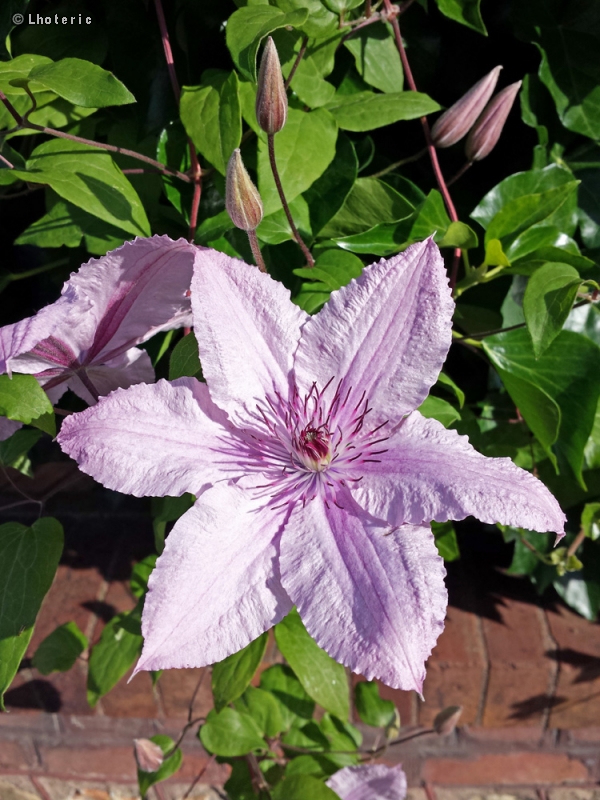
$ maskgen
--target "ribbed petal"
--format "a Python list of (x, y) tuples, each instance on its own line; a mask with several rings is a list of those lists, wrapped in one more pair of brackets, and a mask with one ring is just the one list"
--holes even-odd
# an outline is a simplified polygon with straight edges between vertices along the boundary
[(404, 526), (394, 529), (360, 511), (349, 497), (337, 494), (343, 509), (331, 504), (328, 509), (319, 497), (293, 512), (282, 536), (280, 561), (283, 586), (296, 606), (308, 631), (318, 644), (336, 660), (369, 678), (377, 677), (395, 688), (421, 690), (425, 674), (424, 664), (443, 628), (447, 598), (444, 582), (445, 571), (430, 530), (424, 527)]
[(394, 525), (406, 523), (417, 524), (453, 519), (459, 520), (471, 515), (487, 523), (499, 523), (543, 532), (552, 531), (563, 535), (565, 518), (557, 501), (541, 481), (517, 466), (508, 458), (489, 458), (478, 453), (470, 444), (467, 437), (446, 429), (436, 420), (426, 419), (418, 412), (414, 412), (399, 425), (395, 433), (381, 446), (388, 451), (377, 455), (378, 463), (368, 462), (355, 468), (364, 476), (352, 492), (358, 503), (374, 515), (383, 517)]
[[(87, 378), (97, 391), (99, 396), (103, 397), (118, 388), (126, 388), (141, 383), (154, 383), (155, 375), (150, 357), (145, 350), (135, 347), (100, 365), (92, 365), (86, 369)], [(94, 405), (96, 401), (92, 396), (87, 388), (75, 374), (68, 379), (68, 387), (90, 405)]]
[(195, 332), (198, 340), (203, 373), (208, 382), (213, 400), (236, 421), (246, 418), (248, 413), (254, 413), (257, 401), (263, 401), (266, 394), (273, 394), (274, 388), (287, 396), (289, 375), (302, 324), (308, 319), (306, 313), (291, 303), (289, 291), (280, 283), (243, 262), (213, 250), (201, 250), (199, 255), (192, 285), (192, 302)]
[(389, 767), (383, 764), (370, 764), (346, 767), (338, 771), (326, 781), (327, 786), (337, 793), (341, 800), (404, 800), (407, 792), (407, 783), (406, 776), (401, 766)]
[(34, 373), (46, 368), (50, 365), (44, 360), (31, 364), (31, 368), (21, 369), (15, 365), (15, 358), (31, 350), (41, 341), (51, 335), (53, 331), (64, 326), (68, 315), (68, 308), (63, 304), (54, 304), (43, 309), (34, 316), (4, 327), (0, 329), (0, 374), (14, 370), (18, 372)]
[(234, 484), (222, 483), (209, 489), (177, 523), (167, 538), (166, 546), (149, 581), (149, 589), (144, 608), (142, 626), (145, 644), (137, 669), (154, 670), (166, 668), (199, 667), (216, 662), (241, 649), (284, 617), (293, 606), (279, 581), (278, 544), (284, 514), (261, 510), (263, 503), (254, 499), (253, 493)]
[(395, 420), (419, 406), (438, 376), (451, 343), (451, 320), (454, 307), (443, 262), (438, 249), (431, 239), (409, 248), (403, 253), (365, 268), (361, 277), (331, 295), (330, 299), (321, 312), (309, 320), (304, 327), (295, 359), (294, 369), (300, 386), (309, 388), (315, 380), (320, 388), (333, 377), (336, 383), (341, 378), (360, 395), (364, 390), (373, 410), (373, 419), (390, 418)]
[(187, 492), (198, 494), (202, 488), (216, 481), (238, 475), (233, 435), (225, 415), (212, 403), (206, 386), (192, 378), (182, 378), (172, 383), (162, 380), (152, 385), (141, 384), (126, 390), (118, 389), (93, 407), (65, 419), (58, 437), (62, 449), (76, 461), (82, 471), (92, 476), (106, 487), (137, 496), (177, 496)]

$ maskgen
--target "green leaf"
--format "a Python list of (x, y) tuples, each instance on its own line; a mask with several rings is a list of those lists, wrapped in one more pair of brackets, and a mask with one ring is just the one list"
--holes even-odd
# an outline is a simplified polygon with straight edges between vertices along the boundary
[(133, 566), (130, 582), (130, 588), (133, 595), (138, 599), (142, 597), (146, 592), (148, 588), (148, 579), (156, 564), (157, 554), (151, 554)]
[(351, 52), (355, 60), (357, 71), (366, 83), (386, 93), (394, 93), (402, 91), (404, 78), (401, 61), (396, 47), (392, 30), (388, 23), (384, 25), (369, 26), (360, 30), (349, 39), (344, 42), (345, 47)]
[(118, 614), (110, 620), (104, 628), (99, 641), (92, 648), (88, 664), (87, 697), (89, 705), (93, 708), (101, 697), (108, 693), (127, 672), (141, 652), (143, 639), (139, 630), (141, 614), (141, 604), (139, 603), (133, 611)]
[(312, 231), (315, 236), (319, 234), (324, 227), (343, 205), (357, 178), (358, 163), (353, 145), (349, 138), (341, 132), (337, 139), (335, 154), (334, 158), (325, 171), (303, 195), (308, 206)]
[(359, 258), (350, 253), (338, 250), (325, 250), (317, 256), (314, 268), (301, 268), (293, 270), (294, 274), (304, 278), (311, 279), (318, 282), (319, 289), (333, 291), (345, 286), (354, 278), (358, 278), (362, 274), (363, 265)]
[(364, 0), (323, 0), (324, 3), (330, 10), (339, 15), (344, 14), (348, 11), (359, 6)]
[(394, 705), (391, 701), (382, 699), (379, 694), (379, 689), (376, 681), (361, 681), (355, 685), (355, 703), (356, 709), (362, 721), (366, 724), (375, 727), (385, 727), (391, 723), (395, 718), (396, 709)]
[(582, 616), (592, 622), (596, 621), (600, 608), (600, 583), (593, 580), (587, 580), (580, 571), (579, 573), (567, 573), (553, 581), (553, 585), (562, 600)]
[(20, 177), (30, 183), (48, 184), (63, 198), (89, 213), (133, 235), (149, 236), (151, 232), (146, 213), (139, 197), (128, 180), (107, 152), (76, 142), (59, 139), (53, 139), (38, 146), (33, 152), (26, 171), (18, 171)]
[(459, 403), (459, 407), (462, 408), (464, 404), (465, 398), (465, 394), (449, 376), (445, 373), (441, 372), (438, 377), (438, 382), (449, 388), (453, 392), (457, 399)]
[[(308, 113), (290, 107), (285, 127), (275, 137), (274, 141), (276, 161), (284, 191), (288, 203), (311, 186), (324, 172), (333, 160), (336, 150), (337, 125), (329, 112), (321, 108)], [(265, 216), (270, 214), (282, 207), (271, 169), (266, 138), (260, 137), (258, 144), (258, 186), (263, 203)]]
[(266, 690), (249, 686), (235, 703), (236, 710), (250, 715), (255, 721), (263, 735), (270, 738), (278, 735), (284, 728), (279, 702), (271, 693)]
[(181, 119), (188, 134), (200, 152), (223, 176), (233, 151), (239, 146), (242, 134), (241, 113), (237, 74), (233, 71), (229, 73), (213, 70), (203, 75), (204, 85), (193, 87), (183, 87), (180, 104)]
[(414, 205), (388, 184), (375, 178), (358, 178), (354, 184), (342, 207), (321, 232), (322, 238), (334, 238), (351, 236), (383, 223), (396, 221), (405, 218), (414, 211)]
[[(290, 226), (283, 208), (263, 218), (256, 230), (259, 239), (268, 244), (278, 244), (295, 238)], [(298, 230), (305, 240), (312, 240), (308, 205), (303, 196), (300, 195), (288, 204), (290, 212)]]
[(581, 183), (579, 193), (579, 206), (578, 213), (582, 240), (585, 246), (591, 248), (600, 248), (600, 201), (599, 197), (600, 187), (600, 169), (584, 170), (578, 173)]
[(550, 263), (535, 271), (528, 282), (523, 299), (523, 310), (529, 332), (532, 338), (534, 352), (537, 359), (545, 351), (560, 332), (569, 314), (581, 283), (581, 278), (575, 268), (563, 263)]
[(63, 548), (63, 529), (58, 521), (50, 517), (41, 517), (29, 528), (19, 523), (9, 522), (0, 526), (0, 613), (0, 710), (4, 710), (3, 696), (13, 680), (31, 638), (36, 618), (42, 602), (52, 583)]
[(278, 647), (296, 674), (308, 694), (326, 710), (343, 720), (349, 719), (349, 690), (347, 677), (344, 667), (336, 662), (317, 645), (307, 632), (297, 611), (293, 609), (275, 628), (275, 635)]
[(460, 419), (460, 413), (456, 408), (446, 401), (430, 394), (422, 403), (418, 410), (425, 418), (432, 418), (437, 420), (447, 427), (456, 421)]
[(391, 124), (398, 121), (416, 119), (439, 110), (440, 106), (428, 96), (417, 92), (408, 91), (383, 94), (377, 94), (370, 92), (364, 92), (348, 95), (338, 95), (328, 108), (341, 129), (352, 131), (368, 131)]
[(480, 6), (481, 0), (435, 0), (439, 9), (445, 16), (466, 26), (486, 36), (487, 36), (487, 31), (481, 15)]
[(14, 465), (22, 459), (36, 443), (42, 435), (40, 431), (26, 429), (17, 431), (4, 441), (0, 441), (0, 465), (5, 467)]
[[(284, 11), (289, 13), (295, 10), (305, 8), (310, 12), (305, 22), (297, 27), (297, 30), (301, 32), (310, 38), (319, 40), (338, 34), (338, 20), (337, 16), (327, 9), (320, 0), (276, 0), (275, 4)], [(317, 45), (321, 44), (318, 40)]]
[(258, 48), (262, 39), (275, 30), (288, 26), (295, 27), (300, 27), (307, 21), (308, 11), (305, 7), (286, 14), (271, 6), (260, 5), (243, 7), (234, 12), (227, 21), (226, 34), (226, 42), (234, 62), (243, 75), (250, 80), (256, 82), (256, 56)]
[(16, 373), (11, 378), (6, 374), (0, 376), (0, 415), (9, 419), (29, 424), (43, 415), (53, 414), (53, 408), (47, 395), (34, 376)]
[(248, 686), (258, 667), (264, 655), (267, 642), (267, 633), (264, 633), (240, 651), (229, 656), (213, 666), (212, 675), (212, 687), (215, 709), (219, 711), (242, 695)]
[(456, 535), (453, 523), (449, 521), (441, 523), (432, 522), (432, 530), (439, 555), (447, 562), (455, 561), (460, 558), (460, 552)]
[(73, 248), (79, 246), (83, 235), (81, 228), (75, 223), (69, 211), (69, 204), (63, 201), (59, 201), (43, 216), (34, 222), (15, 240), (15, 244), (23, 245), (27, 244), (50, 248), (64, 246)]
[(260, 687), (270, 692), (279, 702), (282, 721), (287, 730), (298, 718), (305, 719), (311, 719), (314, 711), (314, 703), (290, 667), (286, 665), (276, 664), (266, 670), (261, 674)]
[(172, 351), (169, 364), (169, 379), (171, 381), (184, 376), (195, 377), (202, 379), (202, 373), (198, 350), (198, 344), (194, 333), (191, 330), (188, 334), (183, 336)]
[(509, 393), (529, 426), (552, 460), (556, 454), (561, 471), (568, 466), (579, 484), (584, 486), (582, 474), (583, 451), (593, 426), (600, 390), (600, 348), (582, 335), (563, 330), (540, 358), (536, 360), (528, 331), (519, 329), (483, 339), (484, 348), (498, 372)]
[(75, 622), (68, 622), (58, 627), (41, 642), (32, 659), (33, 666), (43, 675), (47, 675), (57, 671), (62, 672), (68, 671), (75, 663), (79, 655), (85, 650), (88, 645), (87, 637), (81, 631)]
[(307, 800), (308, 797), (311, 800), (339, 800), (339, 796), (321, 781), (314, 777), (309, 775), (293, 775), (285, 778), (280, 784), (278, 784), (272, 792), (272, 800)]
[[(52, 60), (45, 56), (31, 53), (29, 54), (22, 54), (11, 60), (5, 61), (0, 61), (0, 89), (6, 96), (17, 95), (27, 97), (26, 92), (20, 82), (28, 77), (29, 74), (34, 68), (53, 64)], [(32, 104), (29, 102), (28, 107)], [(12, 82), (16, 80), (16, 84)]]
[(144, 797), (151, 786), (170, 777), (180, 769), (183, 761), (183, 753), (179, 747), (173, 752), (174, 741), (171, 737), (164, 735), (155, 735), (149, 739), (159, 746), (166, 757), (159, 769), (155, 772), (146, 772), (138, 768), (137, 774), (138, 778), (138, 783), (141, 796)]
[(111, 73), (92, 63), (78, 58), (64, 58), (57, 62), (38, 66), (32, 69), (28, 76), (29, 80), (34, 82), (32, 87), (33, 91), (38, 88), (52, 91), (74, 105), (91, 108), (101, 108), (109, 106), (117, 106), (136, 102), (135, 98), (122, 82)]
[(439, 242), (439, 247), (449, 247), (465, 249), (471, 249), (478, 246), (478, 238), (474, 231), (467, 225), (459, 221), (455, 221), (450, 223), (443, 237)]
[(219, 712), (212, 710), (208, 715), (205, 724), (200, 728), (199, 737), (204, 747), (211, 753), (225, 757), (241, 756), (256, 750), (266, 749), (266, 745), (259, 727), (252, 717), (247, 714), (239, 712), (226, 706)]
[(594, 541), (600, 539), (600, 503), (586, 503), (581, 515), (581, 527), (584, 532), (586, 537)]

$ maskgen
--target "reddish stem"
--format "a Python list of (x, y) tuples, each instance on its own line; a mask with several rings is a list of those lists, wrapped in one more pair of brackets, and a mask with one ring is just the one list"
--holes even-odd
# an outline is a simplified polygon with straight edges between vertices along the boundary
[[(202, 189), (201, 182), (202, 173), (195, 147), (190, 137), (188, 137), (188, 143), (194, 188), (190, 216), (188, 241), (193, 242), (195, 237)], [(171, 83), (178, 107), (180, 100), (180, 88), (176, 73), (173, 55), (161, 0), (155, 0), (155, 7), (167, 66)]]

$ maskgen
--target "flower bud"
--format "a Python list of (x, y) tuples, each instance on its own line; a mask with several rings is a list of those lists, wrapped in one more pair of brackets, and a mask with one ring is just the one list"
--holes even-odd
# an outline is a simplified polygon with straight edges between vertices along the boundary
[(463, 95), (460, 99), (438, 118), (432, 128), (432, 141), (436, 147), (445, 148), (454, 144), (464, 137), (482, 112), (491, 96), (496, 85), (502, 66), (497, 66)]
[(492, 98), (471, 130), (467, 139), (465, 149), (466, 157), (469, 162), (482, 160), (490, 153), (497, 143), (522, 82), (519, 81), (508, 86)]
[(164, 760), (164, 755), (160, 746), (148, 739), (134, 739), (134, 752), (137, 764), (140, 770), (147, 772), (155, 772), (161, 767)]
[(272, 37), (268, 37), (262, 56), (259, 72), (256, 102), (256, 118), (261, 129), (269, 134), (277, 133), (284, 127), (287, 116), (288, 103), (278, 53)]
[(434, 731), (439, 735), (447, 735), (453, 732), (461, 715), (463, 710), (463, 706), (450, 706), (438, 713), (433, 723)]
[(239, 148), (234, 150), (228, 164), (226, 178), (226, 196), (225, 205), (231, 219), (236, 227), (246, 231), (254, 231), (263, 218), (263, 208), (260, 195), (256, 187), (253, 183), (244, 165)]

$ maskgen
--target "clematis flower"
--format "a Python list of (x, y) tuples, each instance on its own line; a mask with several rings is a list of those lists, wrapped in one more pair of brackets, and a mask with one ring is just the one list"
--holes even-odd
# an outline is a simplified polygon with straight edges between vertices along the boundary
[(61, 296), (56, 302), (40, 310), (35, 316), (0, 329), (0, 372), (34, 374), (55, 403), (68, 387), (91, 405), (117, 387), (127, 387), (137, 383), (154, 381), (154, 371), (148, 354), (135, 346), (158, 332), (191, 324), (189, 292), (193, 262), (199, 250), (183, 240), (174, 242), (165, 235), (147, 239), (136, 239), (98, 259), (90, 260), (64, 284)]
[(326, 785), (330, 788), (343, 800), (404, 800), (407, 792), (407, 782), (405, 773), (400, 766), (388, 767), (383, 764), (372, 764), (345, 767), (337, 772), (326, 781)]
[(564, 517), (555, 499), (541, 482), (506, 459), (487, 459), (472, 448), (467, 439), (416, 412), (438, 376), (451, 342), (452, 301), (443, 262), (434, 241), (428, 240), (366, 268), (360, 278), (334, 293), (320, 313), (312, 318), (290, 301), (289, 292), (278, 282), (226, 254), (208, 250), (200, 252), (192, 283), (193, 318), (206, 384), (187, 378), (115, 391), (96, 406), (65, 419), (58, 441), (86, 472), (110, 488), (138, 496), (195, 494), (198, 502), (176, 522), (150, 579), (143, 617), (144, 648), (137, 670), (200, 666), (220, 661), (281, 620), (295, 604), (308, 632), (333, 658), (369, 678), (378, 677), (391, 686), (421, 690), (425, 661), (443, 627), (446, 605), (443, 562), (438, 554), (428, 522), (476, 516), (483, 520), (538, 530), (563, 532)]

